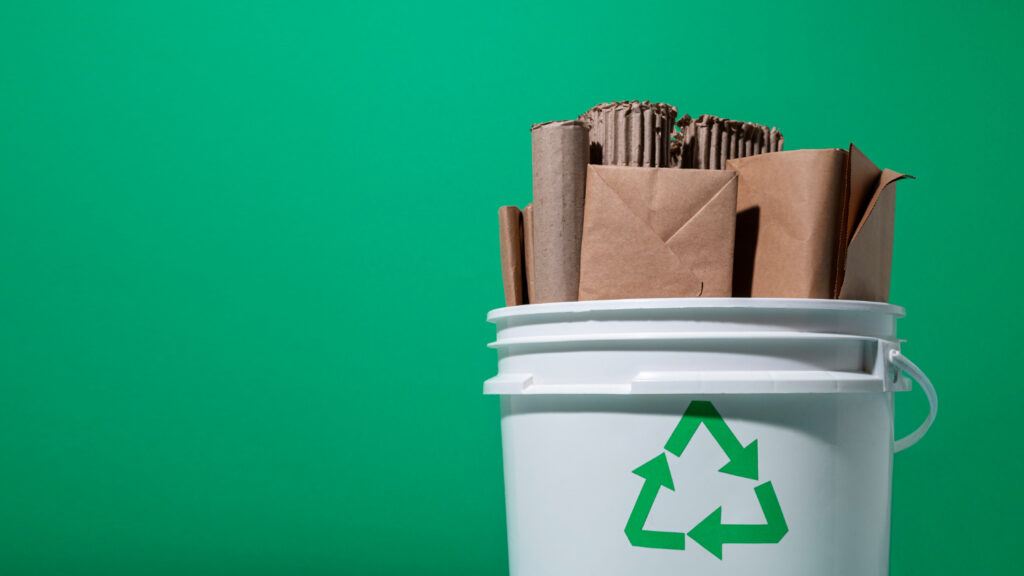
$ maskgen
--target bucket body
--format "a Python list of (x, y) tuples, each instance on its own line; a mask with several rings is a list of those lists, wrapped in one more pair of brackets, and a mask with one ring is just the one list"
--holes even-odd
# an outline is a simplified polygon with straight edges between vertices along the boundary
[(498, 326), (499, 373), (485, 384), (485, 393), (501, 395), (501, 423), (511, 573), (517, 575), (707, 574), (775, 576), (888, 575), (893, 435), (893, 393), (910, 387), (889, 359), (899, 350), (895, 324), (903, 309), (885, 304), (833, 301), (758, 299), (661, 299), (532, 305), (496, 310), (488, 318)]

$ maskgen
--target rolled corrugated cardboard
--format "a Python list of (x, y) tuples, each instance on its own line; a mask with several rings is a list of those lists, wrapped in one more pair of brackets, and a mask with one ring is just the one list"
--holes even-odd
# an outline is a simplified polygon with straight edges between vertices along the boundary
[(710, 160), (708, 168), (713, 169), (718, 169), (722, 167), (718, 164), (721, 159), (720, 147), (721, 141), (721, 123), (715, 123), (711, 125), (711, 130), (709, 146), (710, 150), (709, 155), (709, 160)]
[(695, 167), (699, 169), (709, 169), (710, 150), (709, 141), (710, 125), (703, 120), (703, 115), (696, 125), (696, 142), (697, 148), (696, 161), (697, 165)]
[(724, 169), (726, 161), (729, 159), (729, 153), (732, 137), (732, 131), (727, 124), (724, 123), (720, 131), (720, 137), (718, 163), (718, 168)]
[(738, 158), (739, 156), (742, 143), (742, 124), (738, 122), (728, 122), (731, 135), (731, 143), (729, 151), (728, 159)]
[(656, 164), (654, 158), (657, 148), (660, 144), (659, 140), (656, 136), (654, 127), (655, 123), (652, 110), (648, 108), (641, 111), (643, 126), (642, 139), (643, 137), (641, 165), (646, 166), (651, 166)]
[(669, 147), (670, 155), (669, 166), (681, 168), (724, 169), (728, 160), (782, 150), (782, 137), (777, 129), (756, 124), (725, 119), (709, 115), (701, 115), (696, 120), (685, 114), (676, 124), (677, 128), (673, 133), (673, 139)]
[(525, 303), (525, 275), (523, 267), (523, 232), (521, 211), (516, 206), (504, 206), (499, 209), (499, 232), (502, 273), (506, 306), (517, 306)]
[(667, 104), (635, 101), (625, 101), (600, 104), (579, 117), (591, 126), (589, 163), (605, 165), (663, 167), (669, 166), (671, 137), (676, 115), (676, 108)]
[(606, 144), (601, 147), (607, 147), (609, 153), (601, 158), (608, 158), (610, 162), (616, 165), (624, 165), (627, 161), (626, 153), (628, 144), (627, 133), (627, 109), (623, 108), (617, 108), (610, 111), (614, 121), (610, 123), (613, 131)]
[(580, 255), (587, 167), (589, 155), (589, 130), (586, 122), (576, 120), (552, 122), (532, 126), (533, 197), (532, 232), (533, 242), (534, 303), (575, 301), (578, 295)]

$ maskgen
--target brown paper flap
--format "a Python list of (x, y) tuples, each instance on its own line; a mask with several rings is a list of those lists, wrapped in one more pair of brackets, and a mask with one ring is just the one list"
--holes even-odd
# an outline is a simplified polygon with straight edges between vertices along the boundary
[[(682, 260), (688, 262), (690, 270), (703, 282), (703, 297), (732, 297), (732, 266), (735, 237), (734, 233), (738, 177), (734, 171), (704, 171), (694, 170), (691, 176), (696, 182), (695, 189), (713, 189), (721, 182), (721, 186), (711, 197), (666, 243)], [(728, 232), (724, 237), (720, 228), (723, 223), (727, 224)], [(705, 178), (710, 174), (718, 178)]]
[(895, 193), (895, 180), (890, 180), (877, 194), (870, 211), (862, 222), (847, 251), (845, 276), (838, 298), (846, 300), (857, 300), (887, 302), (889, 297), (893, 248)]
[(657, 236), (666, 242), (686, 224), (718, 193), (736, 176), (733, 171), (674, 170), (670, 171), (654, 170), (609, 169), (602, 167), (591, 172), (601, 179), (639, 219), (646, 223)]
[(892, 257), (894, 248), (895, 210), (895, 189), (897, 180), (914, 177), (886, 169), (881, 172), (876, 189), (857, 228), (853, 233), (851, 241), (846, 253), (845, 268), (841, 286), (837, 296), (841, 299), (888, 302), (890, 290)]
[[(591, 165), (588, 169), (580, 279), (579, 300), (652, 297), (727, 296), (731, 293), (731, 265), (733, 230), (735, 219), (735, 189), (728, 184), (736, 178), (733, 173), (663, 168), (638, 168)], [(696, 219), (691, 230), (681, 230)], [(687, 244), (698, 234), (702, 240)]]
[(499, 209), (499, 231), (502, 274), (506, 306), (516, 306), (524, 303), (525, 279), (522, 263), (523, 241), (521, 212), (516, 206), (504, 206)]
[(878, 184), (882, 171), (855, 146), (851, 142), (847, 162), (847, 203), (845, 207), (844, 233), (843, 240), (847, 246), (854, 232), (867, 214), (868, 208), (877, 190)]
[(842, 191), (840, 226), (838, 233), (837, 252), (834, 265), (835, 269), (833, 289), (833, 297), (837, 299), (844, 279), (847, 250), (854, 231), (858, 226), (866, 212), (875, 192), (881, 172), (852, 142), (846, 157), (844, 187)]
[(892, 184), (899, 180), (908, 178), (913, 179), (913, 176), (902, 174), (889, 169), (884, 169), (881, 174), (875, 191), (868, 205), (865, 210), (865, 213), (858, 226), (851, 236), (851, 242), (855, 239), (874, 209), (884, 190)]

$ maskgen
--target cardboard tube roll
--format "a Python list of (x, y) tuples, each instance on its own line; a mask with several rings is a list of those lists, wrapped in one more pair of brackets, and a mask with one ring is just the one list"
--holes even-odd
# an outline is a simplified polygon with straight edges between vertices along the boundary
[(533, 195), (532, 221), (534, 294), (536, 303), (575, 301), (578, 295), (580, 255), (587, 167), (590, 145), (588, 124), (581, 120), (553, 122), (535, 125), (532, 129)]
[(626, 118), (627, 110), (622, 108), (617, 108), (612, 111), (614, 117), (613, 132), (612, 136), (606, 144), (611, 153), (605, 156), (613, 165), (624, 165), (627, 161), (626, 155), (627, 141), (627, 122)]

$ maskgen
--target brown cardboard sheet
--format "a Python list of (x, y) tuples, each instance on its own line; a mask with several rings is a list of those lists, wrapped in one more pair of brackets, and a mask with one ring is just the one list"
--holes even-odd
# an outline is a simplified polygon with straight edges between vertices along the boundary
[(521, 211), (516, 206), (504, 206), (498, 210), (501, 264), (506, 306), (517, 306), (525, 303), (525, 275), (523, 265), (523, 242), (522, 219)]
[(588, 169), (579, 290), (579, 300), (656, 297), (727, 297), (731, 295), (737, 176), (731, 171), (688, 170), (672, 168), (645, 168), (591, 165)]

